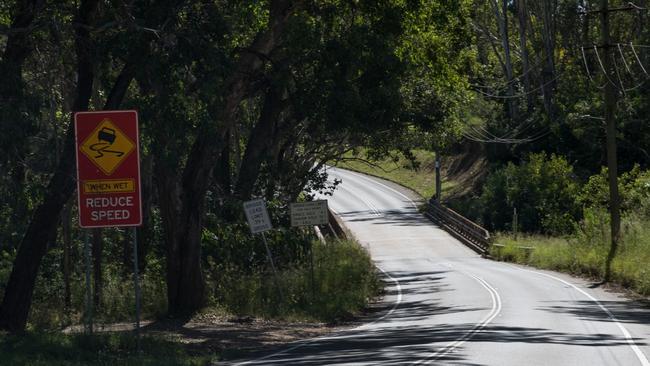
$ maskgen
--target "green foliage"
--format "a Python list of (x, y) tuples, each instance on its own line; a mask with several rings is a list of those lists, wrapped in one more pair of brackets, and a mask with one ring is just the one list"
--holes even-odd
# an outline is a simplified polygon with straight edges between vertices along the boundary
[(142, 353), (138, 354), (136, 348), (136, 340), (132, 334), (114, 333), (96, 334), (91, 336), (83, 335), (65, 335), (53, 333), (39, 333), (30, 332), (20, 335), (0, 335), (0, 354), (3, 358), (0, 362), (4, 365), (57, 366), (107, 365), (158, 366), (196, 366), (208, 364), (212, 358), (204, 355), (190, 355), (179, 341), (154, 336), (144, 336), (141, 341), (142, 347)]
[(225, 273), (221, 273), (215, 289), (215, 305), (221, 306), (235, 314), (287, 319), (303, 319), (331, 322), (340, 321), (360, 312), (367, 305), (369, 301), (377, 296), (381, 287), (373, 264), (367, 252), (354, 241), (335, 241), (325, 244), (313, 241), (313, 288), (311, 280), (310, 256), (291, 266), (280, 269), (276, 279), (269, 266), (259, 267), (254, 272), (233, 270)]
[(505, 167), (491, 172), (486, 181), (481, 198), (484, 222), (489, 228), (498, 230), (512, 229), (513, 209), (517, 208), (519, 227), (521, 231), (531, 232), (562, 233), (568, 233), (572, 231), (580, 213), (576, 198), (579, 191), (579, 185), (571, 167), (563, 157), (541, 153), (530, 155), (528, 160), (518, 165), (510, 163)]
[[(607, 212), (600, 209), (590, 209), (585, 211), (585, 216), (576, 233), (568, 238), (564, 238), (536, 236), (521, 236), (516, 240), (510, 235), (497, 235), (495, 242), (505, 244), (505, 248), (493, 246), (490, 253), (498, 259), (531, 265), (536, 267), (567, 272), (599, 279), (604, 276), (605, 262), (609, 248), (609, 222)], [(633, 214), (623, 217), (619, 252), (612, 264), (612, 280), (643, 295), (650, 295), (650, 272), (647, 265), (650, 260), (650, 222), (647, 217), (643, 218)], [(531, 250), (521, 249), (522, 246), (534, 248)]]
[[(643, 214), (650, 217), (650, 171), (642, 171), (638, 165), (635, 165), (633, 169), (620, 175), (618, 179), (618, 184), (621, 203), (621, 209), (624, 211), (632, 211)], [(608, 208), (609, 196), (608, 171), (604, 167), (599, 174), (591, 176), (585, 184), (577, 200), (585, 207), (604, 209)]]
[[(361, 150), (356, 154), (351, 152), (343, 156), (339, 162), (336, 162), (336, 166), (343, 168), (368, 174), (390, 180), (400, 184), (413, 190), (423, 197), (432, 197), (435, 192), (435, 172), (434, 168), (435, 154), (429, 151), (417, 149), (412, 151), (412, 158), (406, 157), (394, 151), (393, 155), (377, 161), (366, 162), (365, 159), (370, 158), (366, 154), (366, 150)], [(443, 182), (443, 192), (453, 183), (447, 182)]]

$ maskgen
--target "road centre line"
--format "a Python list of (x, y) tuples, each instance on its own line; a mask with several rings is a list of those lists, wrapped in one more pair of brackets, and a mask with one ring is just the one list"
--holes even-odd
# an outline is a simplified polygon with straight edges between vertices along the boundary
[[(467, 333), (455, 341), (449, 344), (442, 349), (430, 356), (415, 363), (416, 364), (427, 364), (432, 361), (435, 361), (459, 347), (473, 337), (475, 334), (486, 326), (496, 318), (501, 311), (502, 307), (502, 302), (497, 290), (484, 280), (476, 276), (460, 271), (458, 271), (472, 278), (478, 282), (487, 290), (491, 297), (492, 303), (492, 308), (490, 312), (483, 321), (477, 324)], [(402, 193), (382, 183), (366, 177), (359, 173), (346, 171), (376, 185), (381, 186), (407, 199), (416, 210), (418, 208), (414, 201)], [(451, 263), (447, 267), (452, 268)]]
[(342, 185), (341, 184), (341, 189), (346, 191), (353, 195), (354, 196), (361, 201), (370, 209), (371, 215), (380, 217), (382, 215), (378, 208), (373, 204), (370, 202), (359, 196), (354, 194), (353, 192)]
[(491, 322), (501, 312), (502, 306), (502, 302), (498, 291), (482, 278), (460, 271), (458, 271), (472, 278), (478, 282), (487, 290), (491, 297), (492, 303), (492, 307), (490, 313), (479, 323), (474, 326), (471, 330), (455, 341), (447, 345), (437, 352), (414, 364), (427, 364), (432, 361), (435, 361), (452, 352), (469, 340), (477, 333)]
[[(246, 365), (265, 360), (277, 356), (282, 355), (299, 348), (314, 342), (338, 339), (343, 339), (355, 336), (353, 335), (340, 334), (340, 335), (318, 337), (306, 340), (302, 340), (296, 341), (297, 344), (289, 348), (265, 356), (257, 359), (234, 364), (233, 366)], [(397, 299), (389, 311), (385, 314), (369, 323), (364, 324), (354, 328), (340, 331), (339, 333), (346, 333), (354, 331), (362, 330), (383, 320), (391, 316), (401, 304), (402, 300), (402, 289), (399, 280), (390, 276), (390, 274), (378, 266), (376, 266), (381, 272), (394, 282), (397, 289)]]
[(627, 329), (622, 325), (611, 311), (607, 308), (597, 299), (585, 291), (573, 284), (562, 279), (545, 273), (518, 267), (505, 262), (504, 264), (522, 271), (529, 272), (555, 280), (571, 287), (588, 298), (598, 306), (617, 326), (625, 338), (629, 346), (630, 346), (640, 362), (642, 366), (650, 366), (650, 362), (643, 352), (640, 349)]

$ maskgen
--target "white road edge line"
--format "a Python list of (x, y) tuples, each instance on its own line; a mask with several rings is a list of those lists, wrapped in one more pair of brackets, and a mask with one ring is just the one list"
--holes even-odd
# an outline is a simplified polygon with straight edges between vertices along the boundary
[(643, 352), (640, 349), (627, 329), (622, 325), (611, 311), (607, 308), (597, 299), (585, 291), (575, 285), (557, 277), (541, 272), (521, 268), (507, 263), (503, 263), (520, 270), (533, 273), (553, 279), (573, 288), (588, 298), (597, 305), (602, 311), (606, 313), (609, 317), (617, 326), (625, 338), (628, 344), (632, 349), (639, 360), (642, 366), (650, 366), (650, 362)]
[(417, 210), (418, 207), (412, 199), (400, 192), (382, 183), (365, 176), (364, 174), (344, 169), (340, 168), (333, 168), (337, 170), (341, 170), (347, 173), (349, 173), (353, 175), (356, 175), (367, 181), (371, 182), (375, 184), (383, 187), (407, 199), (416, 210)]
[(471, 330), (455, 341), (447, 345), (437, 352), (414, 364), (427, 364), (440, 358), (452, 352), (470, 339), (478, 332), (486, 326), (501, 312), (502, 306), (502, 302), (498, 291), (483, 279), (473, 275), (461, 272), (472, 278), (481, 284), (490, 294), (492, 301), (492, 308), (489, 314), (479, 323), (474, 326)]
[[(254, 364), (254, 363), (285, 354), (289, 352), (314, 342), (343, 338), (347, 337), (349, 335), (341, 334), (340, 335), (330, 336), (325, 336), (304, 340), (296, 341), (298, 344), (286, 349), (255, 359), (234, 364), (234, 366)], [(362, 330), (387, 318), (392, 315), (401, 304), (402, 300), (402, 289), (399, 281), (391, 276), (380, 267), (376, 266), (380, 271), (395, 283), (397, 290), (397, 298), (391, 309), (385, 314), (379, 318), (373, 321), (348, 330), (342, 330), (341, 333), (345, 333), (353, 331)]]

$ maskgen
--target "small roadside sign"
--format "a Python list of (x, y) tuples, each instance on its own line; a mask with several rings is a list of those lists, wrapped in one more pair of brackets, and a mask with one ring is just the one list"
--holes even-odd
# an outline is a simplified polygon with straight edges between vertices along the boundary
[(328, 204), (327, 200), (316, 200), (316, 201), (293, 203), (290, 204), (291, 226), (312, 226), (328, 224)]
[(265, 203), (263, 199), (257, 199), (245, 202), (244, 203), (244, 208), (246, 217), (252, 233), (254, 234), (266, 231), (272, 229), (271, 223), (266, 207)]
[(74, 115), (76, 146), (79, 215), (80, 227), (85, 228), (114, 227), (140, 226), (142, 221), (139, 152), (139, 136), (137, 112), (132, 110), (115, 111), (78, 112)]

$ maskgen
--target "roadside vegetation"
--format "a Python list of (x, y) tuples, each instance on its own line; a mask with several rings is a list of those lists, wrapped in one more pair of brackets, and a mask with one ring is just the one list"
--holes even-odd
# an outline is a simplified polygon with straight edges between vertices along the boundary
[[(208, 300), (203, 311), (215, 311), (223, 316), (246, 317), (292, 321), (305, 321), (333, 323), (347, 320), (363, 311), (366, 306), (379, 295), (383, 287), (368, 253), (355, 241), (329, 239), (326, 245), (318, 240), (307, 230), (276, 230), (265, 233), (278, 272), (276, 276), (271, 267), (261, 237), (252, 237), (246, 224), (217, 226), (205, 230), (203, 259), (206, 276)], [(81, 324), (85, 318), (85, 287), (83, 267), (77, 264), (69, 308), (58, 296), (66, 284), (54, 270), (39, 273), (41, 287), (37, 287), (29, 325), (30, 330), (51, 331)], [(95, 324), (107, 324), (133, 321), (135, 305), (132, 277), (118, 266), (104, 267), (100, 301), (93, 304), (93, 319)], [(143, 318), (151, 320), (164, 319), (167, 313), (165, 285), (161, 278), (162, 267), (158, 259), (149, 257), (146, 263), (147, 273), (141, 278)], [(106, 250), (120, 250), (112, 242), (106, 242)], [(57, 262), (60, 252), (53, 251), (52, 260)]]
[[(370, 160), (367, 150), (361, 149), (356, 152), (348, 152), (335, 162), (336, 166), (342, 168), (364, 173), (389, 180), (400, 184), (416, 192), (424, 198), (431, 198), (435, 193), (435, 153), (425, 150), (416, 149), (412, 151), (410, 157), (406, 157), (402, 154), (394, 153), (389, 156), (382, 159)], [(455, 182), (446, 180), (442, 185), (443, 193), (447, 192), (455, 186)]]
[(313, 260), (309, 252), (296, 263), (280, 270), (277, 277), (265, 267), (251, 271), (239, 269), (218, 270), (214, 273), (220, 279), (211, 283), (219, 287), (215, 290), (215, 305), (240, 316), (249, 316), (289, 320), (335, 323), (347, 320), (360, 313), (369, 303), (379, 295), (383, 287), (368, 253), (357, 242), (346, 240), (333, 240), (325, 244), (318, 241), (312, 242)]
[(211, 355), (188, 352), (182, 344), (172, 339), (154, 336), (145, 336), (141, 341), (141, 352), (137, 353), (135, 336), (129, 334), (111, 333), (88, 335), (68, 335), (57, 333), (46, 333), (29, 332), (21, 335), (0, 334), (0, 365), (57, 366), (76, 366), (95, 365), (108, 366), (112, 365), (135, 366), (205, 366), (215, 359), (215, 355)]
[[(54, 331), (78, 324), (85, 318), (84, 238), (92, 246), (92, 292), (94, 321), (108, 323), (132, 319), (133, 231), (111, 228), (82, 231), (77, 223), (73, 111), (137, 109), (139, 121), (143, 225), (137, 228), (138, 266), (143, 288), (144, 317), (186, 319), (210, 307), (238, 314), (283, 319), (310, 319), (333, 323), (357, 313), (377, 292), (379, 287), (367, 255), (350, 243), (314, 244), (314, 286), (311, 280), (312, 233), (289, 226), (289, 203), (312, 199), (302, 192), (333, 190), (322, 170), (323, 164), (357, 148), (369, 148), (378, 158), (399, 147), (405, 151), (435, 145), (444, 132), (459, 124), (459, 110), (468, 93), (464, 72), (473, 55), (469, 47), (471, 1), (407, 1), (316, 2), (297, 0), (137, 3), (124, 7), (105, 6), (100, 0), (41, 2), (35, 5), (26, 0), (14, 0), (0, 5), (0, 74), (7, 76), (0, 88), (0, 329), (16, 334), (24, 330)], [(266, 235), (279, 272), (279, 290), (260, 237), (251, 236), (243, 214), (243, 202), (262, 197), (270, 211), (274, 229)]]
[[(489, 173), (479, 191), (472, 191), (468, 197), (453, 197), (449, 199), (444, 187), (458, 187), (469, 183), (464, 181), (443, 185), (443, 201), (473, 220), (495, 232), (494, 241), (499, 246), (492, 246), (490, 253), (495, 259), (520, 263), (546, 269), (561, 271), (598, 280), (604, 277), (607, 256), (610, 246), (607, 176), (606, 169), (582, 181), (564, 157), (542, 153), (530, 155), (519, 164), (510, 163)], [(638, 166), (621, 175), (619, 182), (623, 212), (620, 250), (612, 263), (612, 281), (643, 295), (650, 295), (650, 270), (647, 264), (650, 260), (650, 171), (643, 171)], [(354, 160), (342, 162), (338, 166), (388, 179), (413, 189), (421, 194), (432, 187), (419, 186), (416, 182), (427, 182), (432, 169), (414, 169), (412, 164), (403, 160), (394, 161), (386, 159), (368, 163)], [(433, 154), (419, 154), (421, 168), (433, 162)], [(458, 202), (471, 202), (471, 206), (460, 206)]]
[[(577, 233), (562, 237), (553, 237), (541, 235), (519, 235), (515, 238), (512, 234), (496, 234), (494, 242), (505, 246), (493, 246), (489, 252), (495, 259), (529, 265), (539, 268), (565, 272), (597, 280), (604, 278), (605, 262), (609, 248), (609, 224), (606, 212), (602, 211), (585, 219)], [(650, 296), (650, 269), (648, 265), (650, 258), (650, 220), (636, 217), (625, 217), (622, 222), (620, 250), (612, 263), (612, 281), (641, 295)]]
[[(350, 242), (320, 245), (309, 231), (289, 227), (289, 203), (313, 199), (303, 192), (335, 190), (322, 169), (327, 162), (390, 179), (411, 188), (427, 199), (434, 194), (434, 150), (443, 155), (443, 202), (494, 232), (504, 232), (504, 259), (519, 260), (508, 234), (518, 231), (517, 241), (538, 247), (525, 260), (533, 264), (599, 277), (606, 257), (613, 257), (613, 279), (647, 294), (647, 228), (650, 221), (650, 81), (650, 31), (644, 13), (631, 9), (612, 17), (611, 38), (622, 42), (602, 50), (616, 70), (605, 70), (599, 49), (583, 46), (600, 42), (601, 24), (589, 16), (601, 6), (595, 1), (380, 0), (338, 1), (273, 0), (132, 2), (127, 6), (108, 6), (100, 0), (58, 1), (15, 0), (0, 2), (0, 161), (0, 329), (16, 335), (22, 332), (55, 332), (80, 323), (85, 316), (84, 238), (91, 244), (93, 316), (98, 323), (132, 319), (134, 264), (142, 277), (144, 317), (186, 319), (210, 307), (238, 315), (337, 322), (361, 310), (380, 288), (366, 253)], [(111, 228), (79, 230), (76, 206), (74, 111), (137, 109), (139, 117), (143, 225), (137, 228), (138, 262), (132, 260), (134, 231)], [(607, 183), (604, 115), (615, 115), (618, 145), (618, 172), (624, 223), (620, 252), (607, 251), (609, 197)], [(243, 202), (262, 197), (268, 206), (274, 229), (268, 233), (269, 245), (279, 271), (278, 279), (272, 274), (262, 240), (250, 234), (242, 210)], [(604, 103), (602, 87), (616, 87), (614, 102)], [(627, 1), (610, 1), (612, 7), (628, 7)]]
[[(364, 311), (370, 302), (380, 296), (383, 286), (369, 254), (356, 241), (331, 239), (326, 244), (314, 239), (310, 234), (303, 230), (267, 232), (269, 243), (278, 270), (277, 277), (271, 269), (261, 238), (251, 238), (247, 227), (240, 225), (241, 232), (231, 227), (221, 231), (213, 229), (223, 235), (218, 243), (213, 232), (205, 232), (205, 263), (209, 300), (199, 315), (250, 321), (260, 319), (288, 322), (303, 322), (336, 324), (350, 320)], [(41, 273), (47, 284), (36, 289), (28, 331), (20, 335), (0, 334), (0, 364), (21, 365), (203, 365), (221, 356), (208, 348), (202, 350), (174, 336), (153, 335), (145, 331), (142, 342), (144, 351), (137, 355), (135, 338), (130, 330), (112, 331), (114, 323), (133, 323), (134, 309), (133, 283), (131, 278), (120, 271), (118, 267), (104, 268), (103, 300), (93, 308), (94, 324), (106, 329), (91, 335), (81, 334), (85, 293), (81, 277), (73, 282), (71, 307), (67, 308), (59, 301), (58, 294), (64, 285), (62, 279), (54, 273)], [(166, 305), (164, 285), (157, 274), (161, 265), (149, 257), (147, 275), (142, 278), (144, 319), (165, 321)], [(68, 328), (65, 334), (59, 331)]]

